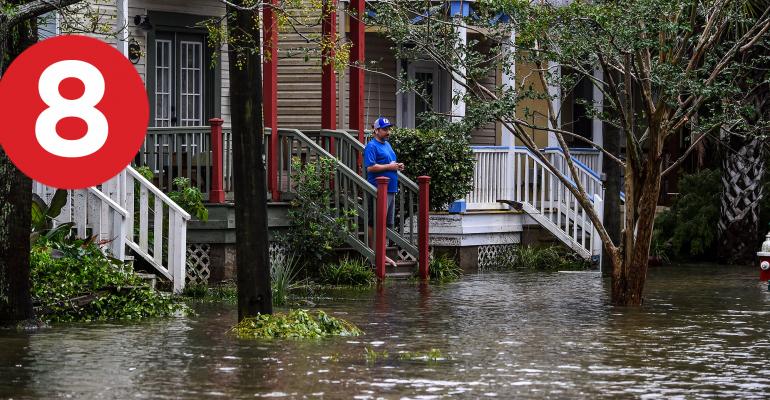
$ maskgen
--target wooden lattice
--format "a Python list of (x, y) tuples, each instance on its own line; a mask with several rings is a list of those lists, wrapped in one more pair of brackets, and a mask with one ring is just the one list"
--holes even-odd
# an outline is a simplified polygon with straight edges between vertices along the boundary
[(207, 284), (210, 276), (210, 245), (206, 243), (201, 244), (188, 244), (187, 248), (186, 277), (186, 284)]

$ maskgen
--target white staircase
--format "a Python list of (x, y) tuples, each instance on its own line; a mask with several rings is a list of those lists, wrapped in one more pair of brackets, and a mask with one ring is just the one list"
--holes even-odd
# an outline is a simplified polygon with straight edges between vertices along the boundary
[[(68, 199), (60, 215), (55, 219), (54, 224), (72, 223), (76, 234), (82, 238), (94, 236), (102, 243), (106, 244), (105, 249), (111, 256), (121, 260), (127, 260), (126, 252), (127, 248), (143, 258), (161, 274), (172, 282), (174, 292), (180, 292), (184, 289), (186, 274), (186, 230), (190, 215), (175, 203), (159, 189), (141, 175), (129, 165), (124, 171), (101, 185), (84, 189), (68, 191)], [(49, 203), (57, 190), (34, 181), (32, 191)]]

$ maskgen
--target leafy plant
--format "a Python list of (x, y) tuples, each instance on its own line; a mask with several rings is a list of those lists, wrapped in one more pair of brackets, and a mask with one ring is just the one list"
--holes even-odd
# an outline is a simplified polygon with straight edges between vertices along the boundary
[[(435, 256), (430, 260), (429, 267), (429, 279), (434, 282), (443, 283), (451, 282), (459, 279), (462, 275), (462, 270), (455, 260), (449, 257), (445, 254), (442, 254)], [(417, 270), (414, 275), (417, 276), (418, 272)]]
[(399, 128), (393, 130), (389, 139), (397, 155), (399, 161), (405, 164), (404, 173), (415, 181), (418, 176), (426, 175), (431, 177), (430, 190), (430, 206), (432, 210), (446, 210), (447, 205), (455, 200), (465, 197), (473, 188), (474, 156), (467, 136), (461, 133), (433, 130), (420, 130)]
[(48, 204), (38, 195), (34, 193), (32, 195), (32, 203), (31, 207), (32, 217), (32, 230), (38, 232), (50, 229), (53, 227), (53, 219), (58, 217), (67, 201), (68, 195), (68, 191), (63, 189), (57, 189), (52, 198), (50, 204)]
[(718, 222), (720, 214), (720, 187), (721, 172), (717, 169), (711, 170), (705, 169), (697, 173), (682, 176), (679, 182), (679, 197), (675, 200), (670, 209), (661, 213), (656, 217), (653, 243), (659, 243), (659, 248), (665, 248), (670, 249), (672, 259), (708, 260), (713, 258), (716, 254), (716, 243), (718, 236)]
[(542, 271), (577, 270), (585, 270), (590, 268), (590, 263), (572, 251), (558, 245), (544, 246), (537, 246), (521, 245), (514, 248), (510, 254), (504, 254), (498, 257), (498, 264), (497, 268), (504, 269), (530, 269)]
[(164, 317), (185, 309), (182, 305), (175, 303), (172, 298), (154, 291), (138, 276), (134, 273), (130, 265), (121, 261), (104, 255), (97, 245), (88, 240), (76, 239), (65, 241), (56, 241), (40, 240), (32, 249), (30, 257), (32, 292), (38, 312), (42, 319), (52, 322), (79, 321), (136, 320), (151, 317)]
[[(322, 264), (334, 248), (342, 244), (344, 235), (354, 229), (354, 225), (350, 221), (355, 221), (356, 212), (352, 210), (343, 213), (338, 217), (332, 217), (338, 213), (332, 202), (332, 193), (329, 184), (334, 176), (336, 167), (333, 159), (321, 158), (313, 162), (302, 163), (298, 158), (293, 158), (292, 163), (292, 179), (295, 184), (296, 197), (291, 201), (291, 207), (288, 212), (289, 230), (280, 238), (283, 243), (307, 265)], [(310, 273), (317, 274), (317, 270)]]
[(282, 305), (286, 304), (290, 290), (292, 289), (300, 271), (297, 258), (293, 254), (289, 254), (285, 257), (277, 260), (271, 260), (271, 278), (272, 300), (274, 305)]
[(293, 310), (287, 313), (263, 314), (250, 318), (245, 318), (231, 330), (240, 338), (245, 339), (274, 338), (316, 339), (334, 336), (357, 336), (363, 334), (361, 330), (349, 322), (330, 316), (321, 310), (311, 313), (305, 310)]
[(203, 302), (207, 303), (220, 302), (235, 303), (237, 300), (237, 289), (234, 283), (230, 282), (210, 286), (203, 284), (188, 284), (182, 294), (188, 300), (196, 302)]
[(370, 265), (365, 259), (344, 257), (338, 263), (330, 263), (324, 264), (320, 270), (318, 281), (321, 283), (336, 285), (363, 286), (370, 285), (375, 281), (375, 275)]
[(385, 349), (379, 352), (369, 347), (365, 347), (364, 352), (364, 356), (368, 364), (369, 363), (375, 363), (379, 359), (388, 359), (388, 353)]
[(429, 363), (434, 363), (440, 361), (448, 360), (451, 358), (445, 354), (439, 349), (433, 348), (426, 352), (422, 352), (418, 351), (416, 352), (404, 351), (398, 353), (398, 359), (408, 361), (425, 361)]
[(191, 187), (190, 179), (185, 177), (178, 177), (173, 180), (173, 185), (178, 189), (167, 194), (171, 200), (172, 200), (182, 208), (201, 221), (208, 221), (208, 210), (204, 205), (202, 192), (196, 187)]

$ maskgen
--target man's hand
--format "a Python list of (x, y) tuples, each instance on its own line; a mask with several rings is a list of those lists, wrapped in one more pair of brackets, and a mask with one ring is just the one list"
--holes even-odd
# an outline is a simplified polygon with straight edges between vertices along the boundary
[(403, 171), (404, 169), (404, 164), (402, 163), (397, 163), (396, 161), (392, 161), (389, 165), (390, 169), (393, 171)]

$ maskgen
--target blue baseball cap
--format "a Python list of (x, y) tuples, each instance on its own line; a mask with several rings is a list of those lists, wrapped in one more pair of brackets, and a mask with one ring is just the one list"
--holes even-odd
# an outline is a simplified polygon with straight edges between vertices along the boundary
[(374, 129), (388, 128), (389, 127), (393, 126), (393, 124), (388, 119), (384, 117), (380, 117), (375, 121), (373, 125)]

